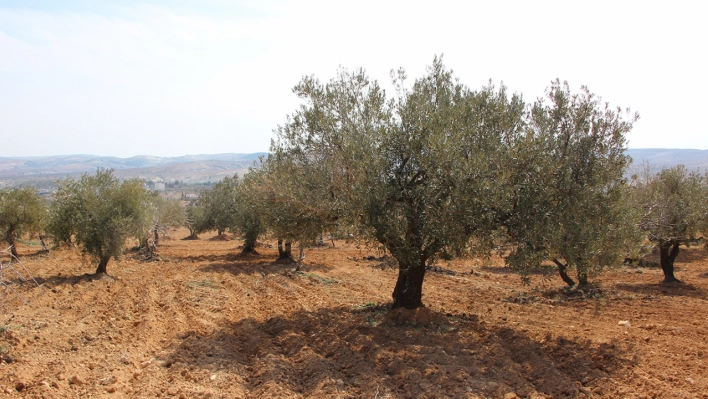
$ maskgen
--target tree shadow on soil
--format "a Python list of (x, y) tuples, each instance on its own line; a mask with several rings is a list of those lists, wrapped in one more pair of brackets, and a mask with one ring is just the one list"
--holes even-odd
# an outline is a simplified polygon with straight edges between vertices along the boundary
[[(488, 273), (502, 275), (515, 275), (520, 276), (520, 274), (511, 268), (507, 266), (483, 266), (478, 268), (479, 271), (483, 271)], [(554, 267), (549, 267), (543, 266), (543, 267), (531, 269), (532, 270), (527, 271), (527, 274), (532, 275), (558, 275)]]
[(613, 286), (617, 289), (647, 296), (682, 296), (694, 298), (707, 299), (708, 297), (708, 292), (704, 289), (685, 283), (668, 283), (670, 284), (660, 283), (653, 284), (645, 283), (634, 284), (626, 283), (618, 283)]
[(386, 307), (371, 304), (352, 309), (342, 307), (325, 308), (312, 312), (301, 310), (290, 315), (261, 321), (249, 318), (229, 323), (207, 336), (191, 331), (181, 336), (163, 359), (170, 375), (177, 379), (205, 380), (214, 372), (226, 373), (229, 387), (240, 387), (253, 398), (294, 395), (332, 397), (463, 397), (470, 392), (487, 397), (502, 397), (511, 391), (524, 398), (536, 392), (559, 398), (576, 398), (584, 388), (604, 384), (610, 375), (635, 363), (623, 357), (633, 348), (620, 348), (619, 344), (595, 344), (588, 340), (547, 337), (539, 343), (522, 331), (502, 326), (487, 325), (475, 315), (438, 313), (427, 309), (419, 310), (428, 314), (422, 324), (395, 316), (409, 311), (391, 311)]
[(241, 259), (245, 256), (250, 256), (248, 255), (243, 255), (239, 253), (229, 253), (227, 254), (221, 254), (199, 255), (195, 256), (191, 255), (185, 256), (169, 256), (170, 259), (177, 262), (191, 262), (195, 263), (208, 262), (235, 262)]
[[(708, 251), (702, 248), (697, 248), (693, 247), (687, 248), (681, 248), (678, 256), (675, 262), (682, 263), (687, 263), (700, 262), (705, 261), (708, 257)], [(659, 259), (657, 255), (657, 263)]]
[(47, 277), (48, 278), (39, 277), (35, 277), (35, 280), (41, 285), (45, 285), (51, 288), (58, 286), (69, 284), (70, 285), (75, 285), (82, 282), (90, 282), (102, 280), (112, 281), (116, 280), (109, 275), (103, 273), (99, 274), (89, 274), (88, 273), (81, 275), (65, 275), (61, 274)]
[(291, 272), (299, 265), (300, 271), (306, 272), (309, 271), (326, 271), (331, 269), (331, 267), (319, 264), (295, 263), (297, 262), (287, 263), (276, 263), (272, 256), (267, 256), (244, 254), (234, 256), (231, 262), (213, 262), (200, 268), (201, 271), (208, 272), (227, 272), (236, 275), (259, 273), (267, 275)]

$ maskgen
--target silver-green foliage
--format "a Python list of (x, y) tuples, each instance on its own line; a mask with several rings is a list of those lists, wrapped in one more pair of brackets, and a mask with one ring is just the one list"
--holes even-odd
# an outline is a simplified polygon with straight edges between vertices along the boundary
[(509, 178), (506, 163), (513, 145), (522, 134), (524, 105), (519, 96), (507, 94), (505, 87), (497, 88), (490, 86), (474, 91), (456, 81), (437, 57), (424, 77), (415, 81), (411, 89), (405, 89), (405, 73), (401, 70), (394, 76), (398, 96), (389, 99), (377, 83), (370, 80), (362, 70), (352, 72), (342, 71), (329, 83), (323, 84), (313, 78), (306, 78), (293, 90), (306, 102), (278, 131), (275, 149), (313, 164), (318, 173), (319, 197), (329, 216), (355, 227), (359, 236), (377, 241), (387, 247), (399, 263), (399, 278), (394, 291), (394, 307), (422, 307), (422, 286), (426, 263), (437, 256), (468, 253), (470, 249), (481, 250), (489, 246), (486, 238), (495, 228), (501, 209), (511, 206), (511, 197), (498, 182)]
[(141, 239), (149, 200), (148, 194), (141, 181), (134, 179), (121, 181), (113, 175), (112, 170), (98, 170), (94, 175), (85, 174), (78, 180), (67, 179), (59, 182), (54, 201), (50, 207), (50, 226), (55, 239), (69, 241), (73, 235), (77, 243), (82, 246), (83, 251), (98, 263), (97, 273), (106, 272), (106, 266), (111, 257), (119, 261), (125, 246), (126, 239), (130, 237)]
[(257, 205), (261, 200), (255, 195), (248, 195), (247, 192), (255, 176), (252, 172), (248, 177), (242, 179), (237, 175), (226, 177), (209, 190), (202, 191), (199, 202), (196, 206), (187, 209), (190, 230), (193, 235), (210, 230), (216, 230), (220, 235), (227, 230), (242, 234), (244, 239), (244, 252), (254, 251), (254, 246), (262, 231), (262, 224)]
[(629, 160), (624, 154), (625, 136), (637, 118), (605, 105), (585, 88), (575, 94), (557, 80), (548, 90), (547, 97), (527, 106), (519, 95), (510, 95), (504, 87), (487, 86), (477, 90), (462, 85), (437, 57), (426, 73), (408, 89), (404, 70), (392, 74), (397, 95), (391, 98), (361, 70), (339, 72), (336, 78), (325, 84), (307, 76), (293, 90), (305, 103), (278, 129), (272, 146), (273, 160), (287, 166), (273, 167), (267, 203), (273, 203), (270, 225), (281, 225), (287, 231), (301, 230), (299, 236), (318, 234), (326, 225), (349, 226), (359, 237), (382, 243), (399, 262), (399, 276), (393, 295), (395, 307), (422, 307), (422, 286), (426, 264), (436, 258), (488, 252), (501, 229), (517, 247), (507, 261), (522, 274), (547, 259), (564, 260), (567, 266), (577, 269), (581, 284), (587, 282), (587, 276), (616, 261), (637, 238), (635, 218), (622, 177)]
[(45, 205), (35, 189), (27, 187), (20, 188), (6, 188), (0, 190), (0, 231), (3, 240), (11, 246), (11, 253), (17, 258), (16, 241), (22, 234), (39, 232), (42, 228), (42, 224), (45, 218)]
[(576, 270), (581, 285), (586, 284), (588, 275), (596, 273), (609, 264), (619, 264), (621, 257), (627, 255), (641, 238), (637, 228), (637, 213), (629, 200), (626, 181), (623, 176), (630, 160), (625, 154), (626, 135), (638, 117), (610, 107), (583, 87), (580, 93), (572, 93), (567, 84), (555, 81), (547, 91), (546, 99), (539, 99), (531, 107), (528, 115), (522, 152), (512, 159), (510, 167), (515, 171), (509, 185), (514, 189), (514, 208), (505, 224), (518, 247), (506, 260), (509, 265), (524, 274), (544, 260), (554, 259), (566, 283), (575, 284), (565, 273), (567, 268)]
[(692, 239), (701, 233), (708, 234), (708, 178), (696, 172), (688, 172), (683, 165), (665, 169), (653, 176), (647, 174), (641, 178), (635, 176), (633, 195), (637, 208), (641, 210), (642, 216), (640, 226), (650, 241), (658, 247), (660, 253), (661, 265), (667, 282), (678, 281), (674, 275), (673, 263), (677, 256), (681, 245), (689, 245)]
[(234, 225), (234, 217), (238, 211), (239, 201), (237, 192), (239, 183), (239, 175), (226, 177), (217, 183), (210, 189), (201, 191), (198, 206), (201, 210), (191, 215), (196, 217), (195, 232), (200, 233), (211, 230), (217, 230), (218, 234), (222, 234)]

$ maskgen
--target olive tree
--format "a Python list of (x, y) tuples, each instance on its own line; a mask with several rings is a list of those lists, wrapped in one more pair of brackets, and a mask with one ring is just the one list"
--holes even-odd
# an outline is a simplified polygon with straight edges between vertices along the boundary
[(0, 190), (0, 229), (2, 232), (3, 240), (10, 245), (11, 254), (16, 257), (19, 257), (16, 246), (17, 239), (24, 233), (35, 233), (40, 231), (45, 214), (45, 205), (35, 189), (27, 187), (20, 188), (6, 188)]
[(578, 93), (572, 93), (567, 84), (556, 80), (547, 91), (546, 99), (539, 99), (531, 106), (526, 126), (525, 139), (527, 143), (508, 166), (514, 171), (510, 184), (514, 191), (514, 209), (504, 223), (517, 245), (516, 249), (507, 259), (508, 264), (523, 274), (546, 259), (550, 259), (557, 265), (560, 276), (570, 286), (577, 284), (568, 273), (575, 269), (580, 287), (588, 284), (588, 275), (600, 272), (604, 266), (618, 263), (641, 239), (637, 226), (637, 213), (631, 205), (624, 174), (631, 159), (625, 154), (627, 134), (638, 117), (610, 107), (585, 87)]
[(262, 234), (262, 226), (255, 205), (260, 199), (253, 197), (252, 201), (246, 190), (254, 176), (242, 179), (237, 174), (230, 177), (226, 177), (209, 190), (202, 191), (199, 202), (196, 207), (187, 210), (191, 221), (190, 229), (193, 235), (210, 230), (216, 230), (220, 236), (227, 230), (243, 234), (244, 239), (243, 253), (254, 253), (257, 239)]
[(263, 223), (259, 205), (262, 203), (262, 199), (254, 195), (252, 189), (257, 185), (259, 181), (255, 176), (255, 172), (246, 174), (241, 181), (236, 191), (237, 200), (239, 204), (232, 221), (232, 229), (241, 233), (244, 241), (242, 253), (258, 254), (255, 248), (258, 239), (264, 232), (265, 228)]
[(210, 189), (201, 191), (198, 206), (202, 209), (201, 222), (198, 227), (197, 233), (204, 232), (210, 230), (216, 230), (220, 236), (227, 230), (234, 225), (234, 215), (236, 214), (238, 205), (237, 187), (239, 183), (239, 176), (235, 175), (230, 177), (226, 177), (217, 183)]
[(185, 209), (185, 217), (184, 226), (188, 228), (189, 232), (190, 232), (189, 239), (198, 239), (198, 233), (208, 230), (205, 226), (206, 221), (203, 207), (193, 204), (189, 204)]
[(171, 198), (166, 198), (155, 192), (148, 195), (146, 206), (145, 219), (137, 226), (140, 234), (142, 234), (141, 245), (147, 248), (151, 256), (157, 248), (161, 233), (163, 237), (167, 235), (167, 230), (171, 227), (183, 226), (186, 222), (186, 213), (179, 200)]
[(352, 72), (342, 71), (326, 85), (309, 76), (293, 89), (306, 103), (277, 130), (276, 147), (291, 154), (302, 154), (303, 159), (316, 160), (320, 167), (319, 179), (328, 185), (326, 200), (332, 202), (332, 213), (357, 227), (359, 235), (376, 241), (385, 246), (398, 261), (399, 273), (393, 292), (393, 307), (417, 308), (423, 306), (422, 289), (427, 263), (437, 257), (484, 249), (489, 243), (488, 237), (498, 224), (499, 210), (511, 207), (511, 196), (497, 183), (508, 178), (506, 167), (512, 143), (516, 143), (522, 134), (524, 103), (518, 95), (509, 96), (504, 87), (497, 89), (491, 85), (475, 92), (456, 80), (437, 57), (424, 77), (415, 81), (411, 89), (405, 89), (405, 71), (393, 75), (398, 95), (389, 99), (377, 83), (369, 79), (362, 69)]
[(146, 205), (149, 199), (142, 182), (136, 179), (121, 181), (113, 175), (113, 170), (99, 170), (94, 175), (85, 174), (77, 181), (70, 179), (59, 182), (55, 195), (55, 200), (50, 207), (50, 211), (55, 239), (68, 241), (73, 234), (77, 243), (82, 246), (83, 252), (99, 263), (95, 273), (107, 273), (107, 265), (111, 257), (119, 261), (128, 237), (141, 238), (139, 226), (143, 225), (146, 218)]
[(240, 214), (243, 219), (241, 223), (246, 227), (249, 220), (261, 222), (261, 227), (278, 239), (279, 260), (292, 261), (292, 243), (298, 243), (303, 257), (304, 246), (313, 244), (323, 231), (331, 230), (337, 219), (331, 198), (328, 194), (329, 184), (323, 171), (328, 166), (316, 160), (309, 159), (301, 153), (280, 148), (274, 143), (268, 158), (262, 159), (258, 167), (253, 169), (244, 177), (243, 190), (243, 210)]
[(660, 262), (664, 277), (664, 282), (679, 282), (674, 273), (674, 262), (678, 256), (681, 245), (689, 245), (691, 240), (699, 233), (708, 233), (708, 179), (697, 172), (688, 172), (682, 164), (662, 171), (653, 176), (646, 175), (643, 179), (635, 178), (634, 198), (637, 208), (641, 210), (642, 216), (640, 226), (650, 241), (656, 245), (660, 254)]

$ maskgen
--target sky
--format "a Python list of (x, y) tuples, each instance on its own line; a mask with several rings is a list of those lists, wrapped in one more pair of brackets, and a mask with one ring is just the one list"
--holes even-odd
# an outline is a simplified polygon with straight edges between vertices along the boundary
[(685, 148), (708, 149), (708, 129), (704, 123), (708, 83), (707, 23), (708, 2), (692, 1), (651, 2), (641, 1), (435, 1), (233, 0), (111, 0), (0, 0), (0, 157), (81, 154), (127, 157), (138, 155), (175, 156), (194, 154), (267, 152), (274, 131), (301, 103), (291, 90), (303, 77), (312, 75), (325, 82), (334, 77), (339, 67), (364, 69), (390, 91), (389, 70), (404, 67), (411, 79), (422, 76), (435, 55), (443, 55), (444, 64), (468, 87), (479, 88), (491, 81), (505, 84), (510, 91), (522, 93), (528, 103), (542, 96), (553, 79), (567, 80), (574, 91), (585, 85), (612, 106), (639, 112), (640, 119), (628, 136), (630, 148)]

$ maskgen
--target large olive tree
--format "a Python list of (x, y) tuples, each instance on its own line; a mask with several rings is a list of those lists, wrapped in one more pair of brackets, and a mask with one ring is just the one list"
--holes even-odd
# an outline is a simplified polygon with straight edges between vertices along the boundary
[(457, 81), (437, 57), (424, 77), (415, 81), (411, 89), (405, 89), (405, 73), (401, 71), (394, 77), (398, 95), (390, 99), (376, 82), (370, 80), (362, 70), (351, 72), (341, 71), (335, 79), (324, 85), (314, 78), (305, 78), (293, 91), (306, 102), (277, 132), (274, 148), (326, 166), (318, 168), (320, 181), (328, 184), (325, 198), (332, 213), (357, 227), (360, 236), (369, 237), (385, 246), (398, 261), (399, 273), (393, 293), (393, 307), (415, 308), (422, 306), (422, 289), (427, 263), (435, 257), (462, 253), (488, 245), (488, 236), (495, 229), (500, 210), (511, 207), (511, 197), (499, 182), (508, 179), (507, 162), (512, 148), (522, 135), (524, 105), (520, 97), (508, 95), (504, 87), (497, 89), (490, 86), (475, 92)]
[(17, 239), (24, 233), (30, 233), (39, 232), (42, 226), (42, 222), (45, 215), (45, 205), (35, 189), (27, 187), (20, 188), (6, 188), (0, 190), (0, 231), (2, 234), (2, 239), (10, 245), (10, 249), (13, 256), (19, 257), (16, 246)]
[(70, 179), (59, 182), (55, 195), (55, 201), (50, 205), (51, 224), (55, 239), (69, 241), (73, 235), (77, 243), (82, 246), (84, 252), (99, 263), (95, 273), (106, 273), (108, 261), (112, 258), (119, 260), (123, 252), (126, 239), (131, 236), (138, 239), (142, 237), (140, 226), (144, 225), (149, 198), (142, 182), (136, 179), (121, 181), (113, 175), (113, 170), (99, 170), (93, 175), (85, 174), (77, 181)]
[(683, 165), (665, 169), (653, 176), (647, 175), (642, 178), (635, 178), (634, 201), (643, 214), (640, 225), (650, 241), (654, 243), (660, 252), (660, 262), (664, 275), (664, 281), (668, 283), (680, 281), (674, 276), (674, 262), (678, 256), (681, 245), (689, 245), (692, 239), (700, 233), (708, 234), (708, 179), (697, 172), (688, 172)]

